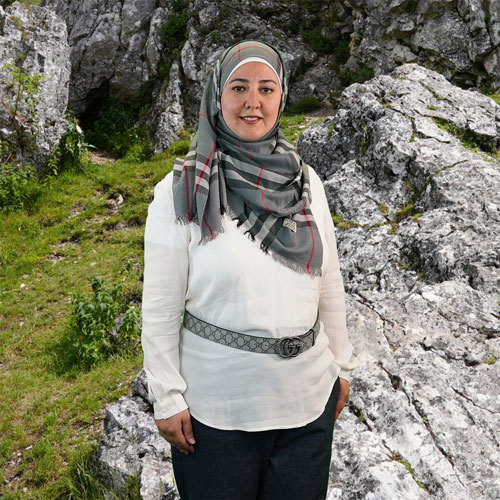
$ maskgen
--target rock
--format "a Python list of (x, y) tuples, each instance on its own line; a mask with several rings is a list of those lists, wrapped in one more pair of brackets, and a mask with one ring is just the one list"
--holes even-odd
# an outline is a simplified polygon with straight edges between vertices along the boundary
[(70, 89), (70, 108), (78, 115), (83, 113), (95, 100), (110, 97), (126, 103), (136, 102), (146, 83), (156, 75), (163, 46), (160, 34), (162, 22), (168, 17), (171, 2), (156, 0), (112, 0), (108, 2), (98, 2), (94, 0), (77, 1), (53, 0), (42, 0), (41, 4), (52, 9), (66, 21), (71, 52), (72, 75)]
[[(58, 144), (68, 125), (64, 117), (67, 108), (70, 71), (70, 55), (65, 24), (49, 10), (36, 6), (26, 8), (17, 2), (4, 10), (0, 6), (0, 140), (8, 145), (7, 148), (12, 154), (10, 159), (16, 163), (34, 165), (40, 172), (45, 166), (48, 159)], [(30, 93), (28, 85), (38, 76), (41, 78), (38, 90)], [(13, 80), (13, 74), (16, 70), (19, 74), (19, 78), (24, 78), (23, 82)], [(13, 65), (13, 69), (9, 69), (9, 65)]]
[(498, 89), (500, 85), (500, 70), (497, 62), (500, 55), (500, 2), (496, 0), (487, 3), (476, 0), (454, 2), (443, 0), (413, 2), (409, 1), (358, 0), (343, 2), (352, 15), (351, 54), (349, 65), (354, 66), (362, 64), (374, 69), (377, 75), (388, 73), (400, 64), (413, 62), (422, 64), (438, 71), (454, 82), (466, 87), (486, 85)]
[(325, 188), (336, 221), (339, 255), (347, 294), (348, 318), (352, 341), (362, 365), (353, 374), (349, 409), (340, 416), (335, 432), (329, 498), (347, 500), (362, 498), (379, 499), (500, 499), (500, 481), (495, 471), (500, 464), (500, 435), (498, 429), (500, 398), (497, 388), (500, 381), (500, 310), (499, 306), (500, 274), (500, 162), (495, 154), (500, 142), (500, 108), (494, 101), (476, 92), (461, 90), (430, 70), (411, 64), (361, 85), (355, 84), (343, 91), (338, 114), (304, 132), (297, 144), (305, 161), (314, 166), (325, 180)]
[(174, 486), (173, 472), (170, 456), (170, 445), (158, 432), (150, 405), (143, 399), (147, 394), (145, 374), (142, 370), (135, 379), (133, 395), (128, 397), (123, 397), (106, 409), (105, 426), (105, 435), (101, 443), (97, 460), (99, 469), (110, 488), (118, 494), (123, 493), (131, 480), (138, 480), (140, 487), (140, 492), (142, 500), (177, 500), (179, 496)]
[(171, 67), (169, 80), (167, 86), (161, 90), (159, 98), (156, 103), (159, 115), (157, 123), (155, 138), (155, 147), (157, 152), (165, 151), (178, 137), (178, 134), (184, 126), (183, 107), (183, 89), (181, 85), (181, 79), (179, 65), (175, 60)]

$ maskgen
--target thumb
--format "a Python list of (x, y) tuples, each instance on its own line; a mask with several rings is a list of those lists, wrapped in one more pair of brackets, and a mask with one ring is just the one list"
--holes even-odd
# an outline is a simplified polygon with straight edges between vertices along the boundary
[(193, 432), (191, 419), (189, 413), (183, 421), (183, 433), (187, 442), (190, 444), (194, 444), (196, 443)]

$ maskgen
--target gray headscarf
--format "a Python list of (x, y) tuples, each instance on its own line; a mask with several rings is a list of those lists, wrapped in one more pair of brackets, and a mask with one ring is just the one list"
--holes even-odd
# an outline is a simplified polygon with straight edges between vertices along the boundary
[[(296, 271), (316, 276), (321, 274), (323, 248), (318, 229), (310, 209), (311, 198), (308, 167), (302, 161), (291, 144), (287, 141), (279, 130), (281, 117), (286, 101), (287, 89), (283, 63), (280, 55), (269, 45), (255, 41), (247, 41), (232, 46), (223, 53), (206, 84), (200, 108), (198, 130), (185, 159), (175, 159), (173, 184), (174, 206), (178, 222), (196, 222), (201, 228), (201, 244), (216, 238), (223, 230), (222, 215), (227, 211), (243, 232), (260, 243), (260, 248), (282, 264)], [(221, 110), (221, 93), (228, 77), (241, 62), (251, 58), (258, 58), (272, 67), (280, 79), (282, 91), (281, 103), (277, 120), (272, 129), (263, 137), (255, 141), (244, 141), (233, 132), (224, 121)]]

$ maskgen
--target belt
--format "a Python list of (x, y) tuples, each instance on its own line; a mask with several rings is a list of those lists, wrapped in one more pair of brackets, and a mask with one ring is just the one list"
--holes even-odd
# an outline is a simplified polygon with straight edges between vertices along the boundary
[(184, 320), (184, 327), (203, 338), (228, 346), (242, 350), (259, 353), (276, 354), (283, 358), (290, 358), (295, 357), (304, 352), (313, 346), (318, 335), (320, 322), (318, 315), (314, 325), (309, 331), (299, 336), (278, 338), (260, 337), (246, 334), (229, 330), (213, 325), (202, 320), (185, 311)]

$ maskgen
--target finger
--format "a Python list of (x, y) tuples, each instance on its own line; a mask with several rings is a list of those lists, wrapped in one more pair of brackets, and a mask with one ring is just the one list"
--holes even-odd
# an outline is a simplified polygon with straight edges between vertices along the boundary
[(185, 454), (192, 453), (194, 452), (194, 447), (187, 442), (185, 437), (181, 430), (179, 430), (179, 431), (175, 436), (171, 443), (174, 446), (181, 452)]
[(183, 419), (182, 426), (183, 433), (186, 440), (189, 444), (194, 445), (196, 442), (193, 431), (191, 419), (189, 414), (188, 413), (185, 419)]

